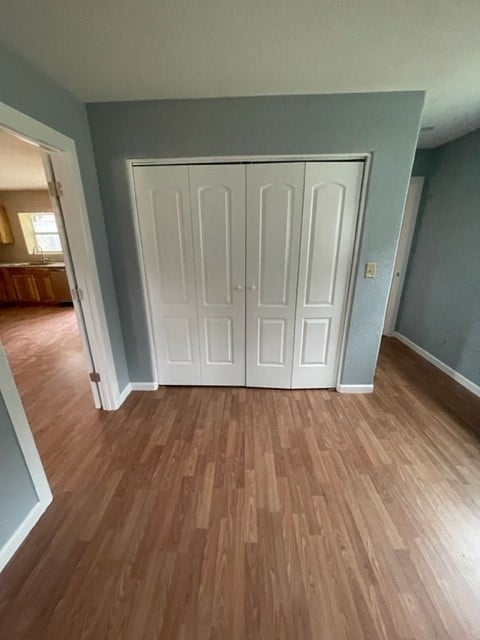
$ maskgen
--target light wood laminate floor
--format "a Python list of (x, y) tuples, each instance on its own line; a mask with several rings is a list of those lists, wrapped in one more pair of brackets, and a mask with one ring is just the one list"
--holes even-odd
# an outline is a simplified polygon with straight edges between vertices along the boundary
[(278, 391), (236, 388), (171, 388), (132, 394), (118, 413), (95, 412), (71, 310), (0, 310), (0, 337), (10, 358), (54, 494), (54, 502), (0, 577), (0, 637), (5, 639), (54, 640), (253, 639), (257, 640), (480, 639), (480, 445), (474, 430), (480, 427), (480, 402), (393, 339), (383, 343), (374, 395), (348, 396), (326, 391)]

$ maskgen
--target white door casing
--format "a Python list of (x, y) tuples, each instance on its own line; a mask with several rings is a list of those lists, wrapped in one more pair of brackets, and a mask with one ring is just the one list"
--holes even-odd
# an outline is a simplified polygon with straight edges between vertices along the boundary
[(407, 195), (403, 219), (397, 250), (392, 282), (386, 314), (383, 333), (386, 335), (392, 335), (395, 329), (405, 277), (419, 207), (424, 183), (424, 177), (411, 177), (409, 188)]
[[(62, 206), (70, 207), (71, 210), (75, 210), (75, 202), (69, 189), (64, 192), (62, 188), (62, 196), (51, 190), (49, 194), (52, 211), (55, 215), (60, 236), (67, 278), (71, 289), (83, 290), (78, 286), (73, 264), (69, 242), (65, 226), (65, 221)], [(97, 367), (94, 361), (91, 347), (85, 324), (85, 317), (83, 308), (78, 296), (73, 296), (73, 304), (83, 350), (84, 359), (89, 372), (95, 372)], [(57, 177), (52, 166), (57, 154), (42, 150), (41, 153), (43, 166), (47, 183), (52, 184), (57, 183)], [(98, 382), (90, 380), (90, 385), (96, 409), (101, 408), (102, 404)], [(90, 335), (94, 334), (93, 326), (90, 331)]]
[(305, 174), (305, 186), (295, 328), (295, 339), (292, 388), (322, 388), (335, 387), (351, 265), (352, 261), (364, 166), (363, 162), (331, 162), (327, 163), (307, 163)]
[(202, 385), (245, 386), (245, 165), (190, 165), (189, 172), (196, 279), (199, 338)]
[(246, 380), (248, 386), (289, 388), (291, 383), (297, 278), (305, 164), (301, 163), (248, 164), (246, 185), (247, 197), (247, 242), (246, 283), (247, 287)]
[(139, 220), (140, 240), (144, 258), (146, 283), (151, 316), (159, 384), (202, 385), (198, 338), (196, 290), (189, 187), (187, 166), (152, 167), (135, 167), (133, 171)]

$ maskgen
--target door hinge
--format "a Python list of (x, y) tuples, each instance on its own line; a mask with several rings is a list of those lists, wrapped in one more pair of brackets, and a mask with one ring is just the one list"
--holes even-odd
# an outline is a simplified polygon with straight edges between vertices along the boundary
[(59, 197), (63, 196), (63, 188), (62, 184), (58, 181), (49, 181), (48, 184), (49, 191), (51, 196), (59, 198)]
[(96, 383), (100, 382), (101, 378), (99, 373), (97, 372), (92, 372), (88, 374), (91, 381), (92, 382), (96, 382)]
[(84, 299), (83, 290), (80, 288), (73, 288), (71, 289), (72, 299), (76, 301), (81, 301)]

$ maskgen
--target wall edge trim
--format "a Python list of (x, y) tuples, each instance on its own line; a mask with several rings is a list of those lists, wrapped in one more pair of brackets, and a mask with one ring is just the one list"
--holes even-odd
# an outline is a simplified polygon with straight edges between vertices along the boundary
[(35, 504), (27, 515), (0, 550), (0, 574), (20, 547), (48, 507), (52, 501), (51, 497), (49, 501), (44, 502), (40, 501)]

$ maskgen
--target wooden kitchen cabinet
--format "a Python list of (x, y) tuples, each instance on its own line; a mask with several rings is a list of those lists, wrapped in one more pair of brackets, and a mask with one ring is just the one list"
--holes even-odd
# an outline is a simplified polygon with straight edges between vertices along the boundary
[(51, 304), (57, 302), (51, 279), (50, 271), (46, 268), (39, 269), (31, 269), (31, 275), (34, 279), (34, 283), (36, 290), (38, 302), (45, 304)]
[(12, 285), (10, 277), (7, 269), (0, 268), (0, 304), (5, 304), (13, 302), (15, 297), (12, 289)]
[(39, 302), (39, 299), (35, 284), (35, 279), (30, 269), (14, 268), (10, 270), (10, 276), (13, 287), (15, 299), (16, 302), (27, 303), (35, 303)]
[(71, 293), (64, 267), (9, 266), (0, 268), (0, 303), (37, 304), (43, 304), (48, 305), (72, 302)]
[(2, 275), (0, 272), (0, 304), (5, 303), (9, 301), (6, 290)]
[(50, 277), (55, 297), (56, 303), (66, 303), (72, 301), (71, 291), (69, 283), (67, 278), (65, 269), (55, 268), (49, 268)]

